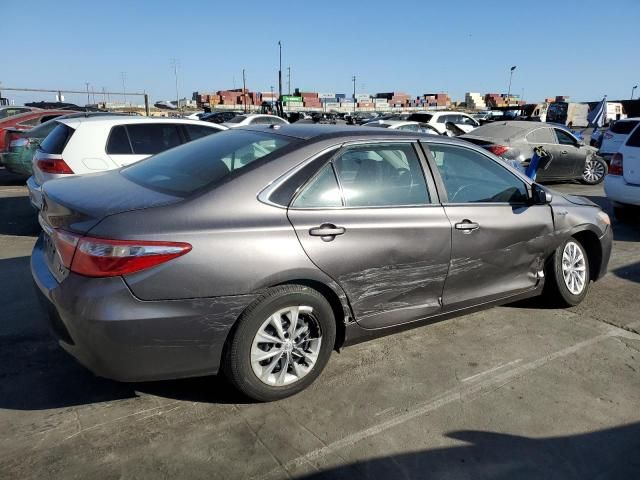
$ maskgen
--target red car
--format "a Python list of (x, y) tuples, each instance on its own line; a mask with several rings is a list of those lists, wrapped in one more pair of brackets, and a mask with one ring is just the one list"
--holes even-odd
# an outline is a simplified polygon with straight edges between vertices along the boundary
[(9, 148), (10, 143), (12, 139), (12, 132), (15, 133), (15, 130), (28, 130), (47, 121), (72, 112), (68, 110), (39, 110), (13, 116), (0, 120), (0, 158)]

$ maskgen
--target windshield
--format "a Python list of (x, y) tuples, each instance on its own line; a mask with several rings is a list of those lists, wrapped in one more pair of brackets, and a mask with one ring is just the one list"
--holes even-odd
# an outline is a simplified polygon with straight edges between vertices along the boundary
[(214, 136), (206, 137), (166, 151), (123, 169), (122, 174), (137, 183), (149, 188), (181, 196), (187, 196), (220, 180), (235, 171), (241, 169), (255, 161), (272, 153), (291, 143), (293, 139), (266, 133), (238, 130), (240, 131), (226, 131)]

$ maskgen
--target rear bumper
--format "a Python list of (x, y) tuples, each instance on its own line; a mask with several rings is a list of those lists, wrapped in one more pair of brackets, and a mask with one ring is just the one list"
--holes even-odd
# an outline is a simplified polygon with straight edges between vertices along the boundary
[(87, 278), (71, 273), (59, 284), (47, 267), (42, 238), (35, 245), (31, 259), (31, 271), (42, 303), (48, 315), (51, 328), (60, 345), (81, 363), (97, 375), (121, 381), (140, 381), (170, 379), (218, 373), (226, 339), (239, 314), (255, 299), (254, 295), (167, 301), (142, 301), (133, 296), (121, 277)]
[(604, 189), (607, 196), (610, 200), (615, 202), (629, 205), (640, 206), (640, 185), (634, 185), (626, 182), (623, 176), (615, 175), (606, 175), (604, 182)]
[(28, 178), (26, 183), (29, 194), (30, 203), (36, 210), (40, 210), (42, 205), (42, 186), (36, 182), (35, 178), (32, 176)]

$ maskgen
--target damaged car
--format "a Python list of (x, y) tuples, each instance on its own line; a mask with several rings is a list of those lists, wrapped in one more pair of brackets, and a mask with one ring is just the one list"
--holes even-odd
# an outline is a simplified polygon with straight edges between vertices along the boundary
[(31, 256), (31, 270), (59, 344), (96, 374), (121, 381), (156, 380), (224, 373), (243, 394), (258, 401), (273, 401), (302, 391), (318, 377), (333, 351), (354, 343), (492, 306), (540, 295), (557, 306), (573, 306), (585, 299), (591, 283), (605, 274), (613, 240), (609, 217), (589, 199), (556, 193), (535, 183), (480, 146), (448, 137), (377, 128), (310, 125), (240, 127), (191, 142), (117, 170), (50, 181), (43, 186), (43, 203), (39, 218), (43, 229)]

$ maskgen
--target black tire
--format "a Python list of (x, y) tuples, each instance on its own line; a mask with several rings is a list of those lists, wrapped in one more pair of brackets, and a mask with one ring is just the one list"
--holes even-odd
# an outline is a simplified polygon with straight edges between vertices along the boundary
[(619, 221), (624, 223), (633, 221), (636, 217), (640, 216), (638, 213), (640, 210), (638, 210), (631, 208), (619, 206), (614, 206), (613, 210), (615, 216)]
[(594, 155), (586, 161), (583, 173), (581, 178), (581, 182), (588, 185), (596, 185), (601, 183), (604, 179), (608, 172), (608, 166), (605, 160), (597, 155)]
[[(546, 301), (550, 306), (559, 307), (569, 307), (577, 305), (582, 302), (588, 293), (590, 280), (589, 259), (586, 251), (580, 242), (574, 236), (566, 240), (556, 249), (545, 270), (545, 284), (543, 294)], [(570, 242), (574, 243), (580, 250), (584, 260), (584, 285), (579, 295), (570, 291), (565, 281), (563, 273), (563, 255), (566, 247)]]
[[(328, 361), (335, 344), (336, 328), (334, 313), (330, 305), (323, 295), (311, 288), (299, 285), (286, 285), (269, 289), (259, 297), (243, 312), (228, 342), (223, 361), (223, 372), (237, 389), (251, 399), (263, 402), (278, 400), (295, 394), (307, 388), (320, 374)], [(270, 385), (262, 381), (253, 370), (251, 359), (251, 352), (254, 339), (266, 320), (276, 312), (287, 307), (300, 305), (311, 306), (313, 311), (313, 320), (317, 325), (321, 333), (321, 339), (318, 356), (310, 371), (294, 382), (283, 386)], [(282, 371), (282, 362), (275, 367)]]

